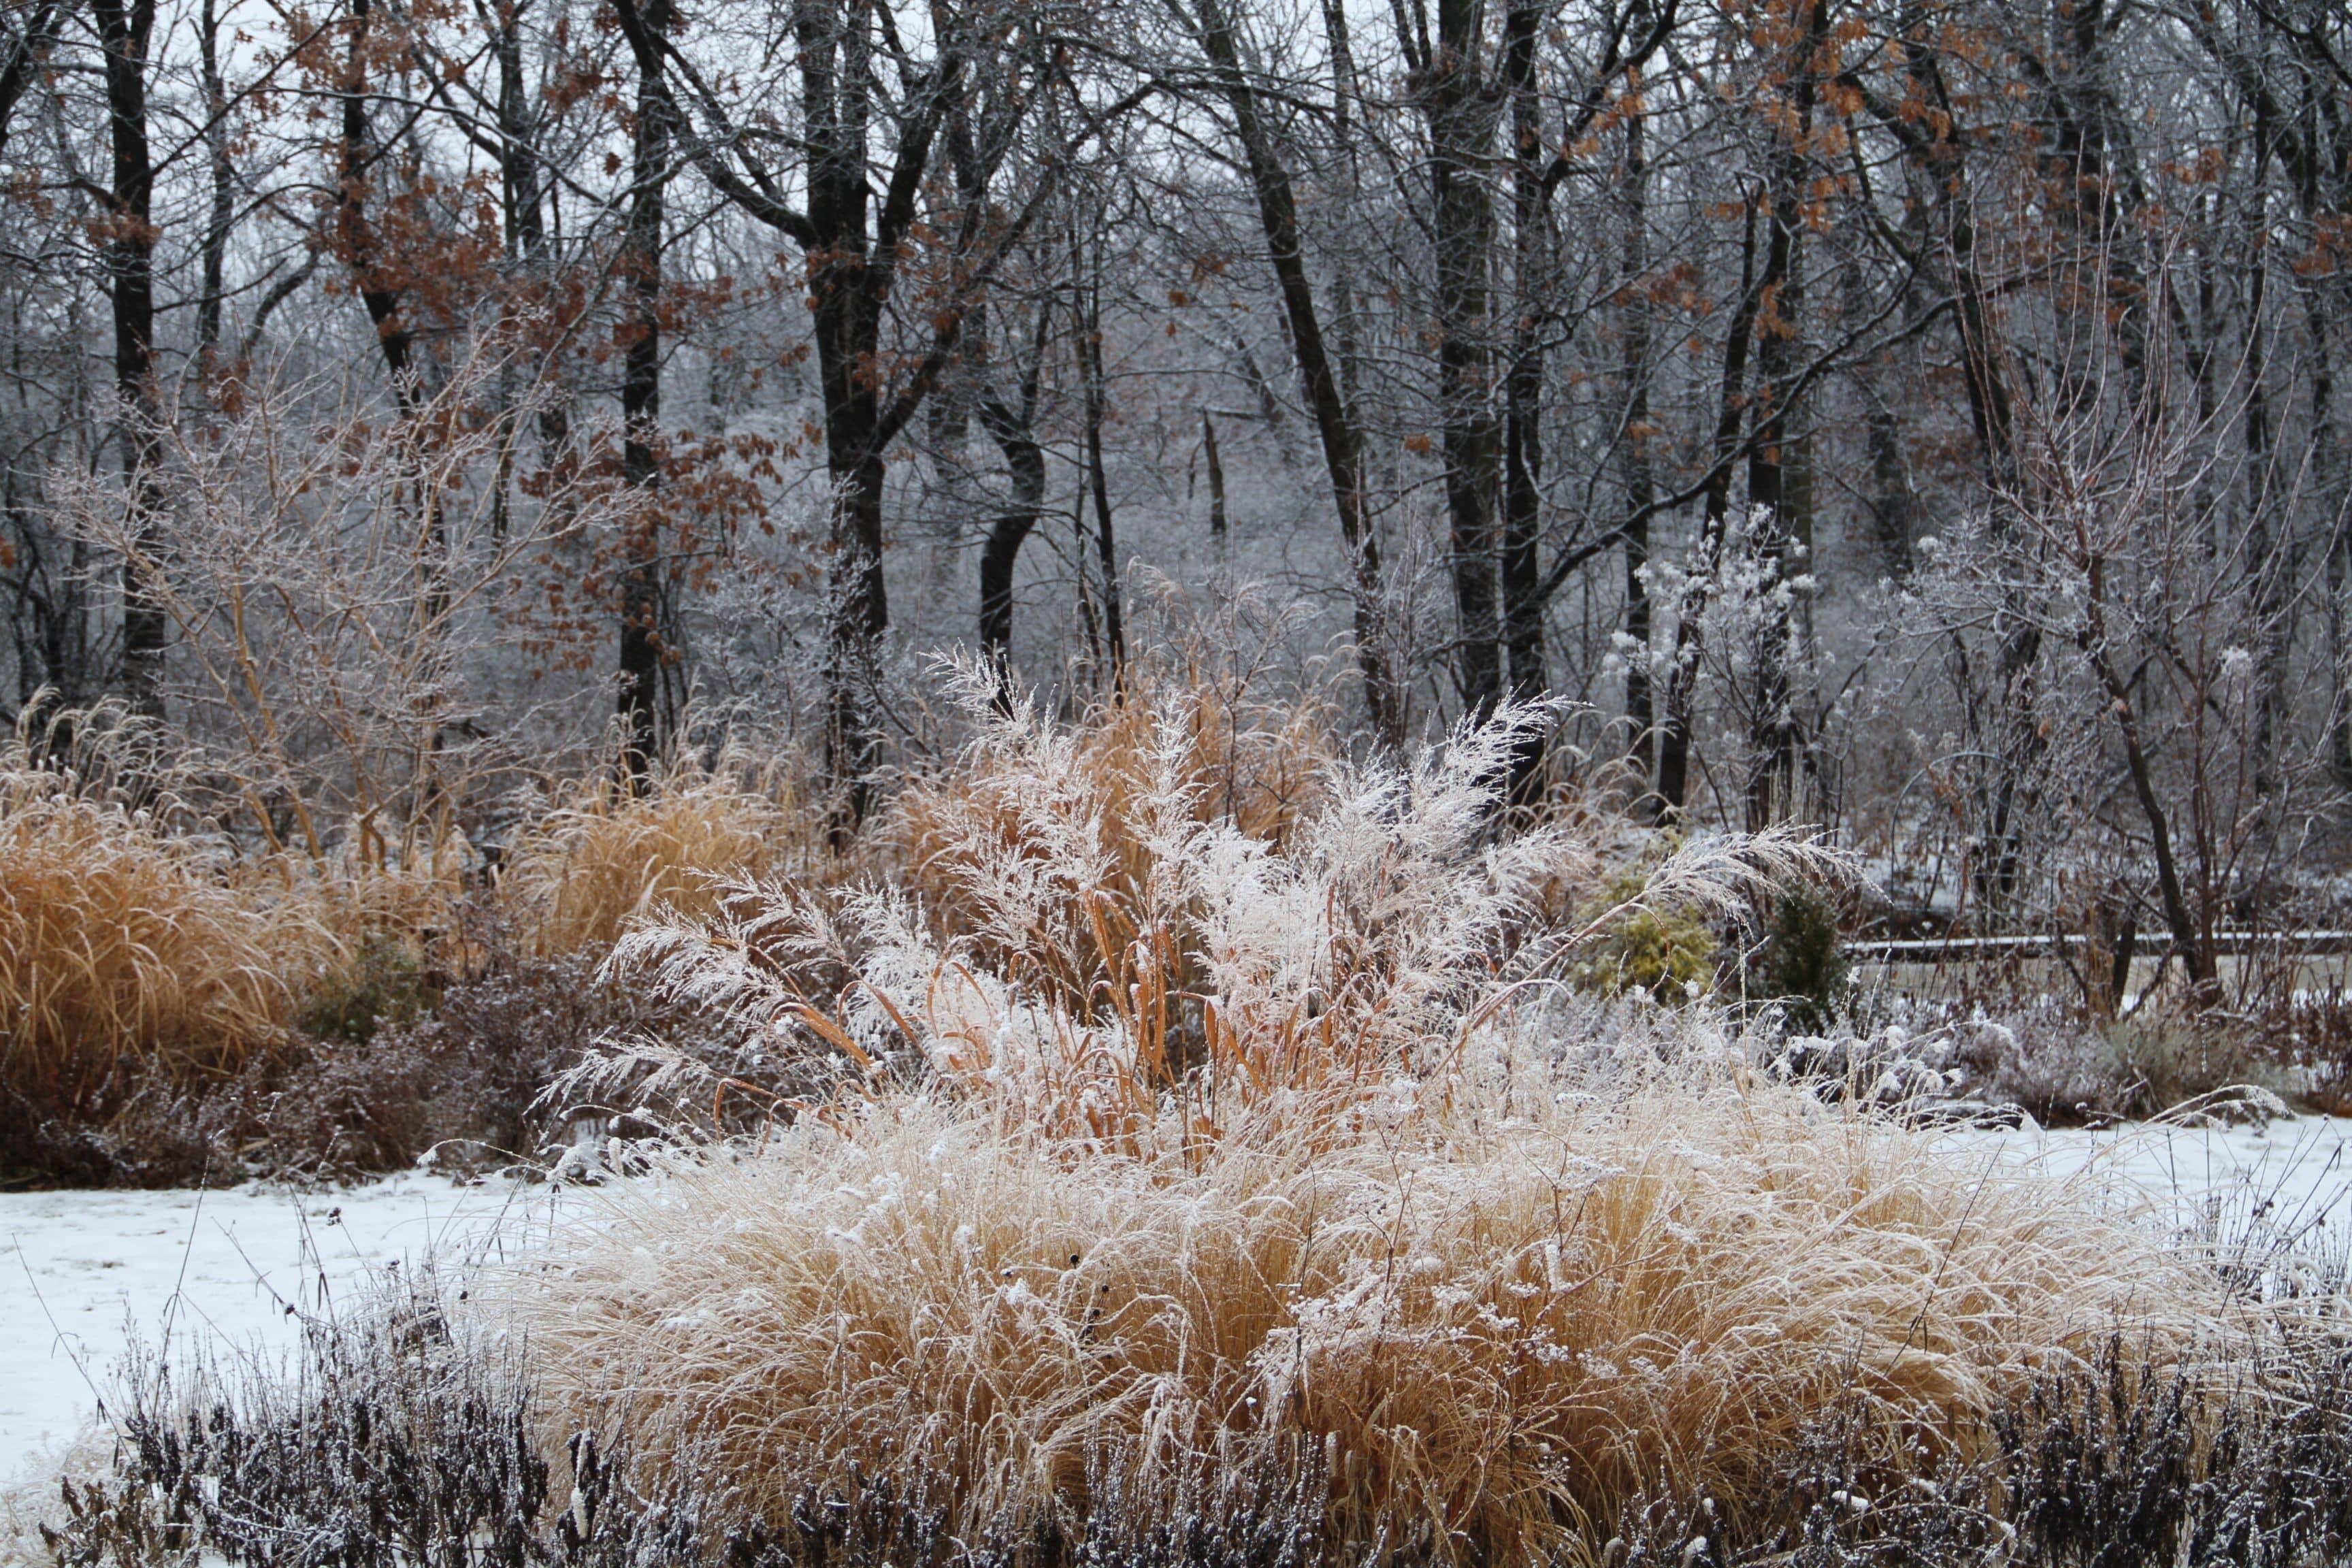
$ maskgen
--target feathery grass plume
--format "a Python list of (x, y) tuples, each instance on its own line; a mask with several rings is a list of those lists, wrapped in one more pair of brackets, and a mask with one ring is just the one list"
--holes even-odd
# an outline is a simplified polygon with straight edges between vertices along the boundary
[(1075, 997), (1108, 976), (1101, 950), (1133, 937), (1119, 922), (1146, 901), (1167, 833), (1181, 823), (1222, 825), (1246, 839), (1277, 845), (1325, 803), (1339, 750), (1321, 707), (1309, 699), (1283, 703), (1255, 698), (1239, 683), (1150, 664), (1134, 666), (1119, 700), (1097, 708), (1074, 727), (1055, 727), (1031, 705), (1001, 713), (995, 672), (980, 660), (943, 661), (949, 690), (977, 730), (955, 765), (913, 782), (890, 809), (877, 839), (937, 933), (964, 937), (986, 958), (1038, 966), (1034, 978)]
[(666, 763), (639, 787), (610, 773), (597, 773), (568, 786), (520, 845), (503, 888), (542, 953), (608, 950), (632, 921), (660, 909), (676, 921), (709, 918), (719, 908), (721, 882), (730, 877), (791, 874), (802, 878), (824, 869), (817, 834), (818, 814), (799, 795), (799, 773), (781, 760), (761, 763), (730, 751), (707, 764), (689, 754)]
[[(1520, 985), (1543, 983), (1580, 932), (1559, 930), (1551, 910), (1573, 907), (1601, 874), (1586, 823), (1568, 815), (1514, 834), (1498, 827), (1499, 795), (1517, 747), (1553, 717), (1548, 705), (1508, 704), (1404, 765), (1324, 763), (1321, 786), (1266, 837), (1215, 809), (1193, 694), (1145, 681), (1095, 729), (1062, 730), (1027, 709), (994, 714), (985, 671), (966, 678), (980, 726), (965, 782), (920, 795), (915, 888), (872, 887), (820, 901), (777, 883), (736, 883), (720, 926), (669, 920), (623, 938), (614, 963), (669, 999), (694, 1001), (856, 1061), (937, 1071), (984, 1096), (1012, 1122), (1074, 1137), (1128, 1140), (1156, 1122), (1163, 1095), (1181, 1094), (1194, 1129), (1216, 1136), (1237, 1116), (1339, 1113), (1399, 1075), (1418, 1076), (1441, 1064)], [(1731, 904), (1780, 877), (1836, 871), (1837, 858), (1812, 839), (1780, 835), (1686, 846), (1651, 878), (1677, 903)], [(848, 984), (816, 984), (824, 967)]]
[(1485, 1043), (1447, 1086), (1399, 1087), (1344, 1140), (1294, 1126), (1202, 1145), (1171, 1126), (1138, 1153), (1082, 1155), (955, 1098), (889, 1096), (847, 1119), (803, 1118), (761, 1157), (684, 1164), (656, 1187), (616, 1194), (545, 1269), (514, 1281), (550, 1397), (571, 1423), (617, 1421), (645, 1442), (708, 1441), (756, 1507), (781, 1515), (787, 1484), (844, 1489), (856, 1471), (946, 1477), (960, 1521), (1041, 1520), (1082, 1537), (1105, 1455), (1117, 1456), (1123, 1509), (1281, 1453), (1323, 1459), (1332, 1561), (1412, 1542), (1435, 1562), (1539, 1563), (1590, 1553), (1644, 1492), (1702, 1500), (1751, 1535), (1781, 1506), (1780, 1470), (1809, 1428), (1842, 1410), (1868, 1413), (1847, 1439), (1848, 1460), (1878, 1489), (1994, 1444), (1986, 1421), (2039, 1374), (2081, 1365), (2126, 1322), (2137, 1365), (2183, 1365), (2231, 1308), (2215, 1277), (2059, 1183), (1958, 1154), (1778, 1086), (1740, 1088), (1729, 1076), (1658, 1072), (1595, 1094), (1545, 1067), (1507, 1063)]

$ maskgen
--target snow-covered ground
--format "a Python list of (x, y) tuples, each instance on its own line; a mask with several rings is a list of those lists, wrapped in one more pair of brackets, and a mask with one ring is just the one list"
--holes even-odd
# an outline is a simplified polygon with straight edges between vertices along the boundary
[[(228, 1345), (277, 1357), (298, 1340), (288, 1306), (315, 1310), (322, 1291), (346, 1294), (368, 1274), (429, 1252), (446, 1262), (523, 1244), (551, 1221), (553, 1199), (546, 1187), (457, 1187), (437, 1177), (412, 1174), (342, 1193), (294, 1193), (257, 1187), (224, 1192), (0, 1194), (0, 1483), (28, 1480), (79, 1432), (94, 1414), (93, 1381), (102, 1386), (132, 1341), (157, 1343), (167, 1321), (175, 1345), (207, 1333)], [(2272, 1223), (2294, 1230), (2352, 1226), (2352, 1121), (2301, 1116), (2254, 1128), (2129, 1127), (2107, 1131), (1960, 1132), (1948, 1135), (1951, 1146), (1992, 1159), (2038, 1162), (2055, 1173), (2083, 1177), (2167, 1222), (2214, 1199), (2239, 1215), (2267, 1200)]]
[(458, 1186), (443, 1178), (415, 1173), (347, 1191), (297, 1192), (257, 1186), (221, 1191), (0, 1193), (0, 1485), (25, 1480), (57, 1457), (95, 1414), (95, 1398), (131, 1343), (160, 1344), (167, 1327), (175, 1348), (206, 1337), (225, 1348), (276, 1358), (299, 1341), (289, 1308), (310, 1312), (349, 1294), (367, 1276), (425, 1256), (457, 1260), (516, 1243), (549, 1220), (551, 1200), (546, 1187)]
[(2352, 1226), (2352, 1120), (2297, 1115), (2254, 1125), (2212, 1127), (2156, 1123), (2126, 1124), (2103, 1131), (2028, 1129), (2007, 1132), (1975, 1131), (1948, 1135), (1951, 1145), (2039, 1165), (2053, 1174), (2081, 1179), (2161, 1223), (2186, 1225), (2209, 1209), (2237, 1219), (2256, 1212), (2274, 1233), (2315, 1235), (2323, 1226), (2339, 1233)]

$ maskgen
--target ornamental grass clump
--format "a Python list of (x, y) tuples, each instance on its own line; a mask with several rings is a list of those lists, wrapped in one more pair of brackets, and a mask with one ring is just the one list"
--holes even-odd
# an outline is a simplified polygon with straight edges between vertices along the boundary
[(1794, 875), (1838, 875), (1842, 858), (1801, 833), (1691, 841), (1657, 865), (1637, 893), (1592, 904), (1605, 869), (1582, 828), (1567, 818), (1505, 832), (1496, 807), (1516, 750), (1552, 717), (1545, 706), (1510, 706), (1402, 768), (1327, 763), (1319, 795), (1272, 837), (1220, 811), (1198, 768), (1193, 710), (1183, 692), (1143, 686), (1108, 721), (1129, 729), (1116, 768), (1077, 735), (1025, 710), (994, 716), (985, 671), (970, 671), (965, 688), (982, 730), (971, 751), (972, 785), (930, 795), (924, 835), (939, 847), (910, 878), (816, 897), (789, 879), (740, 879), (725, 891), (722, 921), (659, 921), (621, 939), (613, 963), (668, 1003), (721, 1011), (810, 1053), (838, 1055), (901, 1085), (938, 1077), (979, 1096), (1024, 1131), (1125, 1145), (1177, 1103), (1196, 1134), (1217, 1137), (1265, 1117), (1348, 1115), (1391, 1081), (1439, 1069), (1524, 992), (1551, 987), (1591, 932), (1647, 900), (1679, 908), (1734, 904)]
[(1989, 1421), (2038, 1375), (2078, 1363), (2127, 1323), (2140, 1366), (2189, 1365), (2230, 1304), (2213, 1274), (2062, 1187), (1755, 1079), (1710, 1013), (1678, 1016), (1576, 998), (1567, 981), (1588, 944), (1635, 908), (1759, 907), (1777, 885), (1841, 874), (1840, 858), (1797, 835), (1685, 843), (1635, 886), (1620, 886), (1573, 817), (1508, 831), (1496, 809), (1514, 750), (1546, 714), (1513, 708), (1401, 768), (1328, 766), (1320, 794), (1274, 841), (1203, 806), (1181, 696), (1137, 695), (1131, 770), (1114, 798), (1077, 738), (1026, 713), (988, 721), (978, 762), (1029, 786), (937, 795), (930, 893), (961, 911), (947, 935), (915, 893), (882, 885), (823, 903), (782, 882), (737, 884), (723, 925), (663, 922), (623, 937), (614, 970), (859, 1073), (847, 1095), (781, 1106), (754, 1142), (675, 1158), (661, 1181), (620, 1191), (516, 1289), (553, 1402), (569, 1423), (615, 1422), (640, 1444), (692, 1443), (763, 1509), (787, 1510), (798, 1488), (854, 1491), (862, 1475), (919, 1476), (956, 1521), (1062, 1540), (1086, 1536), (1103, 1475), (1117, 1474), (1123, 1530), (1218, 1475), (1290, 1470), (1322, 1489), (1321, 1540), (1344, 1557), (1393, 1549), (1440, 1561), (1538, 1562), (1593, 1550), (1643, 1499), (1675, 1498), (1753, 1534), (1773, 1522), (1790, 1456), (1827, 1421), (1848, 1421), (1854, 1463), (1882, 1485), (1994, 1442)]
[(0, 769), (0, 1080), (30, 1103), (71, 1114), (127, 1073), (182, 1086), (232, 1075), (251, 1052), (277, 1038), (308, 983), (333, 967), (341, 947), (301, 890), (242, 874), (201, 837), (167, 831), (155, 814), (85, 784), (70, 773), (30, 764), (19, 749)]
[(1296, 1121), (1282, 1133), (1200, 1141), (1173, 1121), (1135, 1152), (1083, 1152), (956, 1096), (894, 1096), (835, 1118), (803, 1118), (757, 1157), (705, 1162), (601, 1206), (591, 1226), (520, 1289), (545, 1390), (564, 1421), (700, 1447), (753, 1508), (782, 1517), (800, 1487), (845, 1493), (861, 1475), (925, 1476), (964, 1521), (1025, 1521), (1024, 1534), (1086, 1535), (1105, 1454), (1118, 1457), (1121, 1510), (1150, 1511), (1220, 1472), (1311, 1461), (1328, 1490), (1322, 1534), (1340, 1562), (1391, 1546), (1417, 1560), (1534, 1563), (1593, 1554), (1643, 1497), (1705, 1503), (1720, 1528), (1751, 1539), (1776, 1524), (1788, 1463), (1816, 1428), (1846, 1423), (1845, 1459), (1873, 1493), (1997, 1447), (1991, 1418), (2042, 1377), (2083, 1365), (2126, 1323), (2136, 1365), (2179, 1364), (2227, 1305), (2210, 1277), (2054, 1184), (2002, 1173), (1789, 1091), (1680, 1068), (1637, 1075), (1602, 1097), (1480, 1055), (1452, 1083), (1391, 1089), (1345, 1138)]
[(82, 1182), (196, 1180), (205, 1171), (268, 1163), (245, 1122), (312, 1053), (363, 1043), (381, 1019), (407, 1017), (433, 1002), (466, 891), (465, 847), (454, 837), (397, 859), (356, 826), (350, 841), (324, 859), (238, 845), (197, 802), (204, 784), (161, 758), (152, 732), (113, 710), (63, 715), (43, 734), (27, 726), (0, 747), (0, 1170), (11, 1178)]
[(588, 951), (601, 957), (633, 922), (658, 910), (675, 920), (698, 920), (716, 911), (721, 882), (730, 877), (803, 874), (814, 858), (823, 813), (802, 798), (796, 773), (781, 763), (758, 764), (730, 752), (706, 766), (689, 754), (639, 780), (602, 771), (568, 786), (517, 845), (502, 887), (519, 924), (543, 955)]

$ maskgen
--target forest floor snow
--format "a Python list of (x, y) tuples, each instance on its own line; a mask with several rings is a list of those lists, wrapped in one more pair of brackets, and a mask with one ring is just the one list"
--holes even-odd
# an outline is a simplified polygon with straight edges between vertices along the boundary
[[(545, 1230), (561, 1198), (547, 1186), (461, 1185), (417, 1173), (341, 1192), (249, 1186), (226, 1191), (0, 1193), (0, 1489), (25, 1488), (54, 1474), (78, 1439), (87, 1458), (99, 1393), (117, 1375), (131, 1347), (158, 1345), (168, 1330), (175, 1354), (208, 1341), (217, 1352), (279, 1361), (298, 1344), (300, 1316), (330, 1307), (366, 1279), (431, 1255), (445, 1264), (514, 1249)], [(2038, 1163), (2053, 1173), (2079, 1178), (2165, 1226), (2194, 1224), (2200, 1214), (2221, 1215), (2224, 1232), (2258, 1207), (2274, 1234), (2352, 1229), (2352, 1121), (2305, 1116), (2252, 1127), (2127, 1126), (2104, 1131), (1962, 1131), (1945, 1134), (1946, 1145), (2000, 1163)]]

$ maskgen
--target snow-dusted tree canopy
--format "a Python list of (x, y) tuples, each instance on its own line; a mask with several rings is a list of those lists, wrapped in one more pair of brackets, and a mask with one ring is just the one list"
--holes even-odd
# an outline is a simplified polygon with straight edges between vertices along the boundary
[(2352, 347), (2352, 23), (2326, 0), (1504, 0), (1387, 6), (1276, 0), (797, 0), (17, 1), (0, 24), (2, 718), (119, 702), (160, 721), (239, 803), (232, 832), (310, 854), (389, 854), (450, 824), (495, 843), (519, 773), (619, 758), (633, 769), (723, 732), (800, 747), (855, 821), (893, 774), (955, 745), (928, 658), (966, 645), (1015, 700), (1082, 704), (1155, 650), (1202, 645), (1327, 694), (1351, 751), (1390, 752), (1512, 700), (1564, 699), (1566, 720), (1508, 763), (1526, 788), (1568, 766), (1686, 823), (1843, 830), (1914, 930), (2156, 932), (2210, 981), (2219, 931), (2305, 919), (2339, 864), (2352, 757), (2345, 367)]

